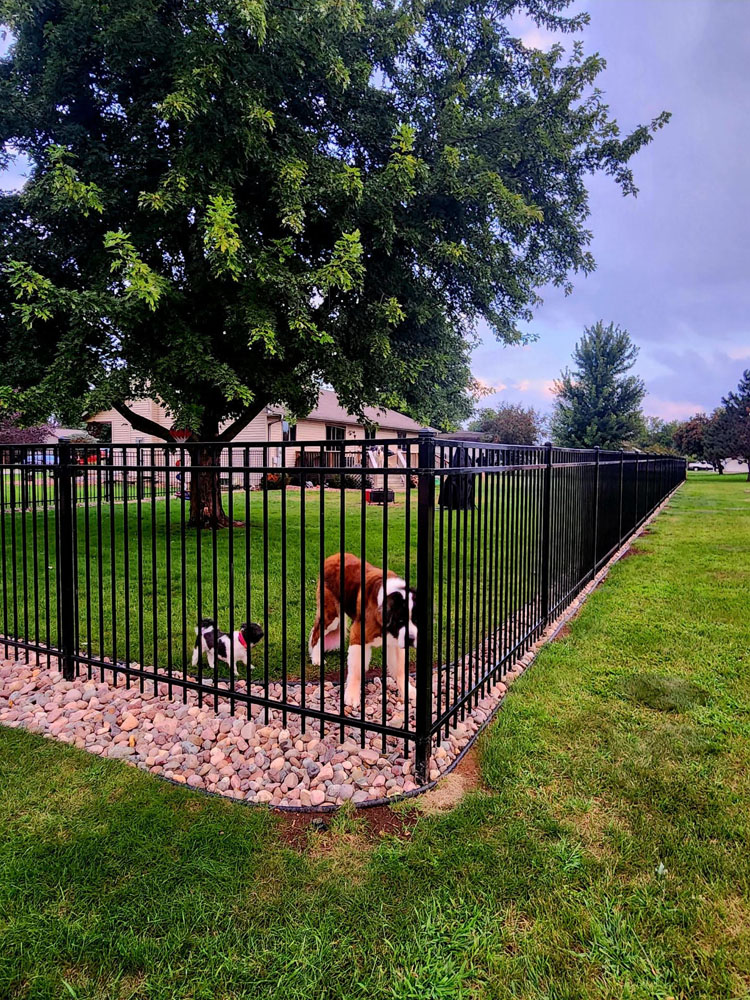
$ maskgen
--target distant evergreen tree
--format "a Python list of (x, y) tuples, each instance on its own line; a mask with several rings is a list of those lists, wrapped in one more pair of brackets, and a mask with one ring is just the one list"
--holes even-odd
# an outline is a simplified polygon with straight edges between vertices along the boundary
[(713, 412), (705, 427), (703, 436), (704, 446), (704, 457), (706, 461), (710, 462), (719, 474), (723, 474), (727, 458), (732, 457), (736, 450), (736, 442), (731, 423), (724, 408), (719, 406)]
[(731, 450), (728, 455), (739, 458), (748, 464), (748, 481), (750, 481), (750, 369), (746, 369), (735, 392), (730, 392), (722, 401), (724, 409), (723, 424), (728, 443)]
[(636, 437), (643, 425), (640, 406), (645, 394), (645, 385), (639, 377), (627, 374), (635, 363), (638, 352), (627, 331), (612, 323), (606, 325), (601, 321), (586, 329), (573, 354), (574, 368), (565, 370), (555, 384), (554, 391), (557, 398), (551, 424), (553, 440), (561, 447), (599, 447), (607, 449), (620, 449), (623, 443)]

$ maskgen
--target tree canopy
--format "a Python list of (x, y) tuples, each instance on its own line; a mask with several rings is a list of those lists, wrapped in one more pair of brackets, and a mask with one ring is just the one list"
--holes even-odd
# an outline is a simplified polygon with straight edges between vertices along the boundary
[(563, 372), (554, 387), (556, 402), (551, 421), (553, 439), (559, 446), (568, 447), (618, 449), (637, 435), (644, 425), (640, 408), (645, 392), (644, 383), (639, 377), (627, 374), (635, 364), (638, 352), (627, 331), (612, 323), (606, 325), (600, 321), (585, 330), (573, 353), (574, 368)]
[(665, 115), (623, 136), (593, 84), (605, 62), (575, 43), (567, 56), (558, 44), (546, 54), (523, 46), (505, 17), (523, 10), (538, 24), (572, 33), (588, 20), (585, 14), (564, 15), (563, 0), (528, 0), (497, 5), (486, 0), (298, 0), (294, 5), (273, 0), (59, 0), (53, 3), (5, 0), (1, 13), (15, 40), (0, 64), (0, 134), (5, 162), (14, 150), (31, 159), (31, 177), (22, 191), (0, 197), (0, 253), (7, 277), (0, 301), (3, 335), (1, 360), (31, 418), (54, 399), (56, 411), (72, 419), (76, 408), (98, 409), (146, 394), (158, 395), (178, 423), (212, 439), (226, 419), (228, 440), (268, 403), (283, 403), (296, 415), (309, 410), (321, 385), (330, 384), (353, 413), (366, 403), (395, 406), (444, 427), (468, 415), (469, 353), (477, 323), (483, 318), (502, 342), (516, 342), (543, 283), (568, 284), (571, 273), (591, 271), (585, 178), (603, 170), (628, 194), (635, 190), (628, 162), (666, 120)]
[(519, 403), (502, 402), (495, 408), (486, 407), (478, 411), (476, 418), (469, 424), (469, 429), (481, 433), (486, 442), (524, 445), (531, 445), (538, 443), (544, 431), (545, 423), (544, 417), (532, 407), (527, 408)]
[(703, 448), (705, 460), (711, 463), (719, 473), (723, 473), (726, 460), (736, 454), (736, 440), (731, 424), (723, 407), (717, 407), (712, 413), (703, 430)]
[(675, 434), (680, 424), (678, 420), (666, 421), (658, 416), (641, 415), (641, 426), (627, 444), (642, 451), (658, 454), (679, 453), (675, 440)]
[(743, 372), (736, 391), (729, 392), (727, 396), (722, 399), (723, 409), (723, 415), (721, 419), (721, 428), (727, 441), (728, 447), (727, 456), (740, 458), (748, 464), (748, 480), (750, 480), (750, 368)]
[(674, 433), (674, 441), (677, 451), (685, 457), (700, 460), (708, 460), (706, 452), (705, 430), (710, 418), (704, 413), (697, 413), (689, 419), (679, 423), (676, 427)]

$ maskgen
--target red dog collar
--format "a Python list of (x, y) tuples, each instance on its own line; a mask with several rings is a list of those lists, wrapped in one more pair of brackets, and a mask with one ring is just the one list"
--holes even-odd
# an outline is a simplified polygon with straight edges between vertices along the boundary
[(245, 648), (247, 648), (247, 643), (245, 638), (241, 631), (239, 631), (238, 634), (238, 638), (241, 645)]

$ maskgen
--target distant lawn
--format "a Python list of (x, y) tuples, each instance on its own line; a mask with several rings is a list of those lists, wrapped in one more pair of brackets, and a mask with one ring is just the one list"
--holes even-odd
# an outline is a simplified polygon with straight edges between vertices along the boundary
[(694, 477), (586, 604), (568, 636), (545, 649), (531, 672), (516, 685), (480, 746), (485, 788), (471, 794), (449, 813), (420, 817), (411, 835), (366, 839), (361, 820), (342, 814), (327, 835), (311, 833), (300, 848), (286, 846), (283, 821), (264, 811), (194, 794), (125, 767), (22, 732), (0, 729), (0, 996), (36, 1000), (177, 1000), (237, 1000), (247, 998), (354, 1000), (692, 1000), (746, 998), (750, 987), (750, 488), (743, 477)]
[[(254, 678), (279, 678), (284, 661), (290, 677), (318, 676), (308, 659), (308, 636), (315, 617), (315, 592), (322, 558), (342, 549), (360, 554), (363, 536), (367, 560), (403, 575), (416, 587), (417, 490), (396, 491), (394, 505), (363, 505), (360, 490), (335, 490), (322, 491), (323, 534), (321, 535), (321, 490), (239, 491), (224, 495), (224, 508), (234, 519), (250, 526), (212, 531), (186, 528), (190, 505), (176, 497), (137, 502), (79, 506), (76, 513), (79, 610), (78, 648), (91, 654), (182, 671), (190, 668), (195, 625), (201, 617), (216, 618), (221, 628), (238, 627), (245, 620), (260, 622), (267, 636), (253, 653)], [(5, 613), (10, 635), (57, 639), (57, 603), (55, 591), (55, 512), (46, 516), (41, 508), (0, 518), (5, 560), (0, 555), (0, 633)], [(464, 639), (464, 622), (473, 618), (469, 588), (456, 606), (456, 576), (463, 580), (463, 556), (470, 576), (472, 549), (478, 566), (483, 540), (483, 507), (478, 480), (476, 510), (443, 513), (444, 609), (450, 608), (451, 654)], [(537, 521), (529, 514), (504, 558), (508, 569), (519, 563), (534, 584), (525, 561), (525, 545), (534, 541)], [(528, 599), (530, 593), (510, 591), (505, 613)], [(328, 653), (327, 670), (337, 670), (342, 660), (340, 654)], [(40, 583), (35, 591), (33, 583), (36, 566)], [(438, 542), (441, 516), (436, 517)], [(381, 662), (378, 650), (372, 662)]]

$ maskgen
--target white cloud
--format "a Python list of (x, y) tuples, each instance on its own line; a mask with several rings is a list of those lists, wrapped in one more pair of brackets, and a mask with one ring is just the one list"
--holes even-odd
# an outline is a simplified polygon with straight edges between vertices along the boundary
[(668, 421), (686, 419), (699, 412), (705, 412), (706, 407), (697, 402), (665, 400), (649, 395), (644, 406), (644, 410), (648, 415), (656, 416)]
[(508, 388), (507, 384), (500, 381), (489, 381), (477, 376), (476, 380), (480, 388), (488, 393), (500, 393)]
[(553, 397), (554, 380), (539, 378), (533, 379), (522, 379), (515, 383), (513, 387), (516, 391), (524, 393), (530, 392), (536, 394), (549, 397)]

